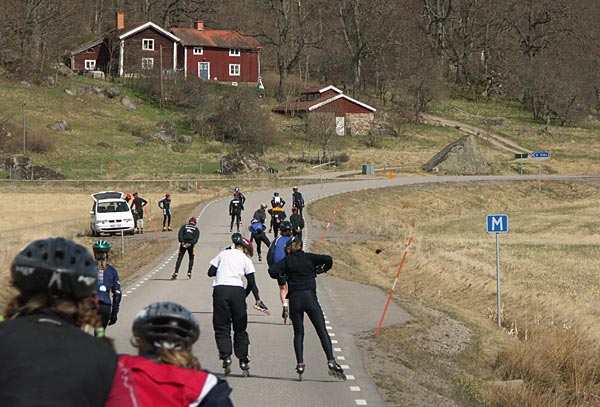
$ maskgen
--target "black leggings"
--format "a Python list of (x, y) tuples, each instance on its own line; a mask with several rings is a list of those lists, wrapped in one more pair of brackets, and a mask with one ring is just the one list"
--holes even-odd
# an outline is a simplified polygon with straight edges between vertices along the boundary
[(163, 218), (163, 227), (168, 226), (170, 226), (171, 222), (171, 214), (169, 210), (167, 213), (164, 213)]
[(191, 273), (193, 268), (195, 252), (194, 246), (192, 245), (188, 247), (187, 248), (182, 245), (181, 244), (178, 253), (178, 257), (176, 262), (175, 273), (178, 273), (183, 258), (186, 252), (188, 252), (189, 261), (188, 268), (188, 273)]
[(304, 324), (303, 326), (304, 313), (306, 313), (312, 323), (321, 342), (322, 347), (328, 360), (334, 359), (331, 340), (326, 328), (324, 316), (316, 295), (316, 291), (312, 290), (302, 290), (289, 293), (289, 305), (290, 317), (294, 331), (294, 348), (298, 364), (304, 361), (303, 356)]
[(241, 221), (241, 213), (237, 213), (235, 212), (231, 214), (231, 218), (230, 229), (232, 229), (235, 221), (237, 229), (238, 233), (239, 232), (239, 228)]
[(213, 326), (220, 359), (224, 359), (232, 354), (231, 329), (233, 325), (234, 334), (233, 339), (233, 347), (236, 357), (241, 360), (246, 360), (248, 355), (249, 337), (246, 330), (247, 326), (247, 312), (245, 291), (243, 287), (233, 286), (223, 286), (219, 285), (214, 287), (213, 294)]
[(268, 238), (266, 234), (267, 233), (262, 232), (260, 233), (252, 233), (251, 238), (251, 242), (253, 239), (256, 243), (257, 247), (257, 252), (260, 256), (261, 252), (261, 243), (264, 243), (267, 248), (268, 249), (271, 243)]

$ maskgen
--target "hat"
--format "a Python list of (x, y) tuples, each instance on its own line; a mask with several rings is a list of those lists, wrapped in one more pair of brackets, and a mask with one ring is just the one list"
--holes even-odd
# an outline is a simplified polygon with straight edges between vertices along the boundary
[(165, 196), (166, 198), (170, 198), (171, 194), (170, 196), (170, 193), (166, 193)]
[(191, 223), (196, 224), (197, 222), (197, 221), (195, 217), (191, 217), (188, 222), (189, 223)]

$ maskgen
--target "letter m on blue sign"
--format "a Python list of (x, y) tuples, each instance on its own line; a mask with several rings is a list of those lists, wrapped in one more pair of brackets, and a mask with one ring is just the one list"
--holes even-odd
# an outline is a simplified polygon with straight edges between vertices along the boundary
[(487, 215), (487, 233), (504, 233), (508, 232), (508, 216), (503, 214), (501, 215)]

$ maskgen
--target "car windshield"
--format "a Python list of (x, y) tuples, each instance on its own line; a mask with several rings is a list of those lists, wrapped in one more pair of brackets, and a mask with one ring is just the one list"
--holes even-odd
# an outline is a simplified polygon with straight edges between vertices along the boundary
[(97, 207), (98, 213), (117, 212), (126, 212), (130, 210), (129, 207), (126, 202), (102, 202), (97, 204), (99, 205)]

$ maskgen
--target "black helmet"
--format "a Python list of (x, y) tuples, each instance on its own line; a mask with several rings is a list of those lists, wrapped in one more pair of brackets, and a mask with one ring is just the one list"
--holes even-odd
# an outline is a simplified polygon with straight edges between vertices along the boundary
[(180, 304), (165, 301), (152, 303), (140, 311), (136, 316), (134, 320), (132, 329), (134, 336), (142, 338), (152, 345), (158, 346), (162, 346), (161, 342), (170, 342), (174, 344), (179, 344), (192, 345), (198, 339), (200, 332), (198, 321), (193, 314)]
[(293, 243), (299, 243), (300, 247), (304, 246), (302, 241), (298, 236), (291, 238), (285, 243), (285, 248), (289, 248)]
[(231, 239), (234, 244), (239, 243), (242, 241), (243, 237), (241, 233), (237, 232), (232, 234)]
[(110, 251), (111, 247), (108, 241), (104, 240), (105, 239), (100, 239), (95, 242), (93, 246), (93, 251), (96, 252), (103, 253), (107, 253)]
[(279, 227), (279, 231), (282, 232), (288, 232), (293, 230), (291, 222), (287, 221), (282, 221)]
[(64, 294), (76, 299), (80, 299), (90, 296), (96, 287), (97, 283), (97, 263), (85, 247), (65, 238), (49, 238), (31, 242), (25, 249), (14, 257), (11, 268), (11, 275), (16, 287), (25, 292), (47, 292), (53, 294)]
[(274, 192), (274, 196), (279, 196), (279, 192)]

